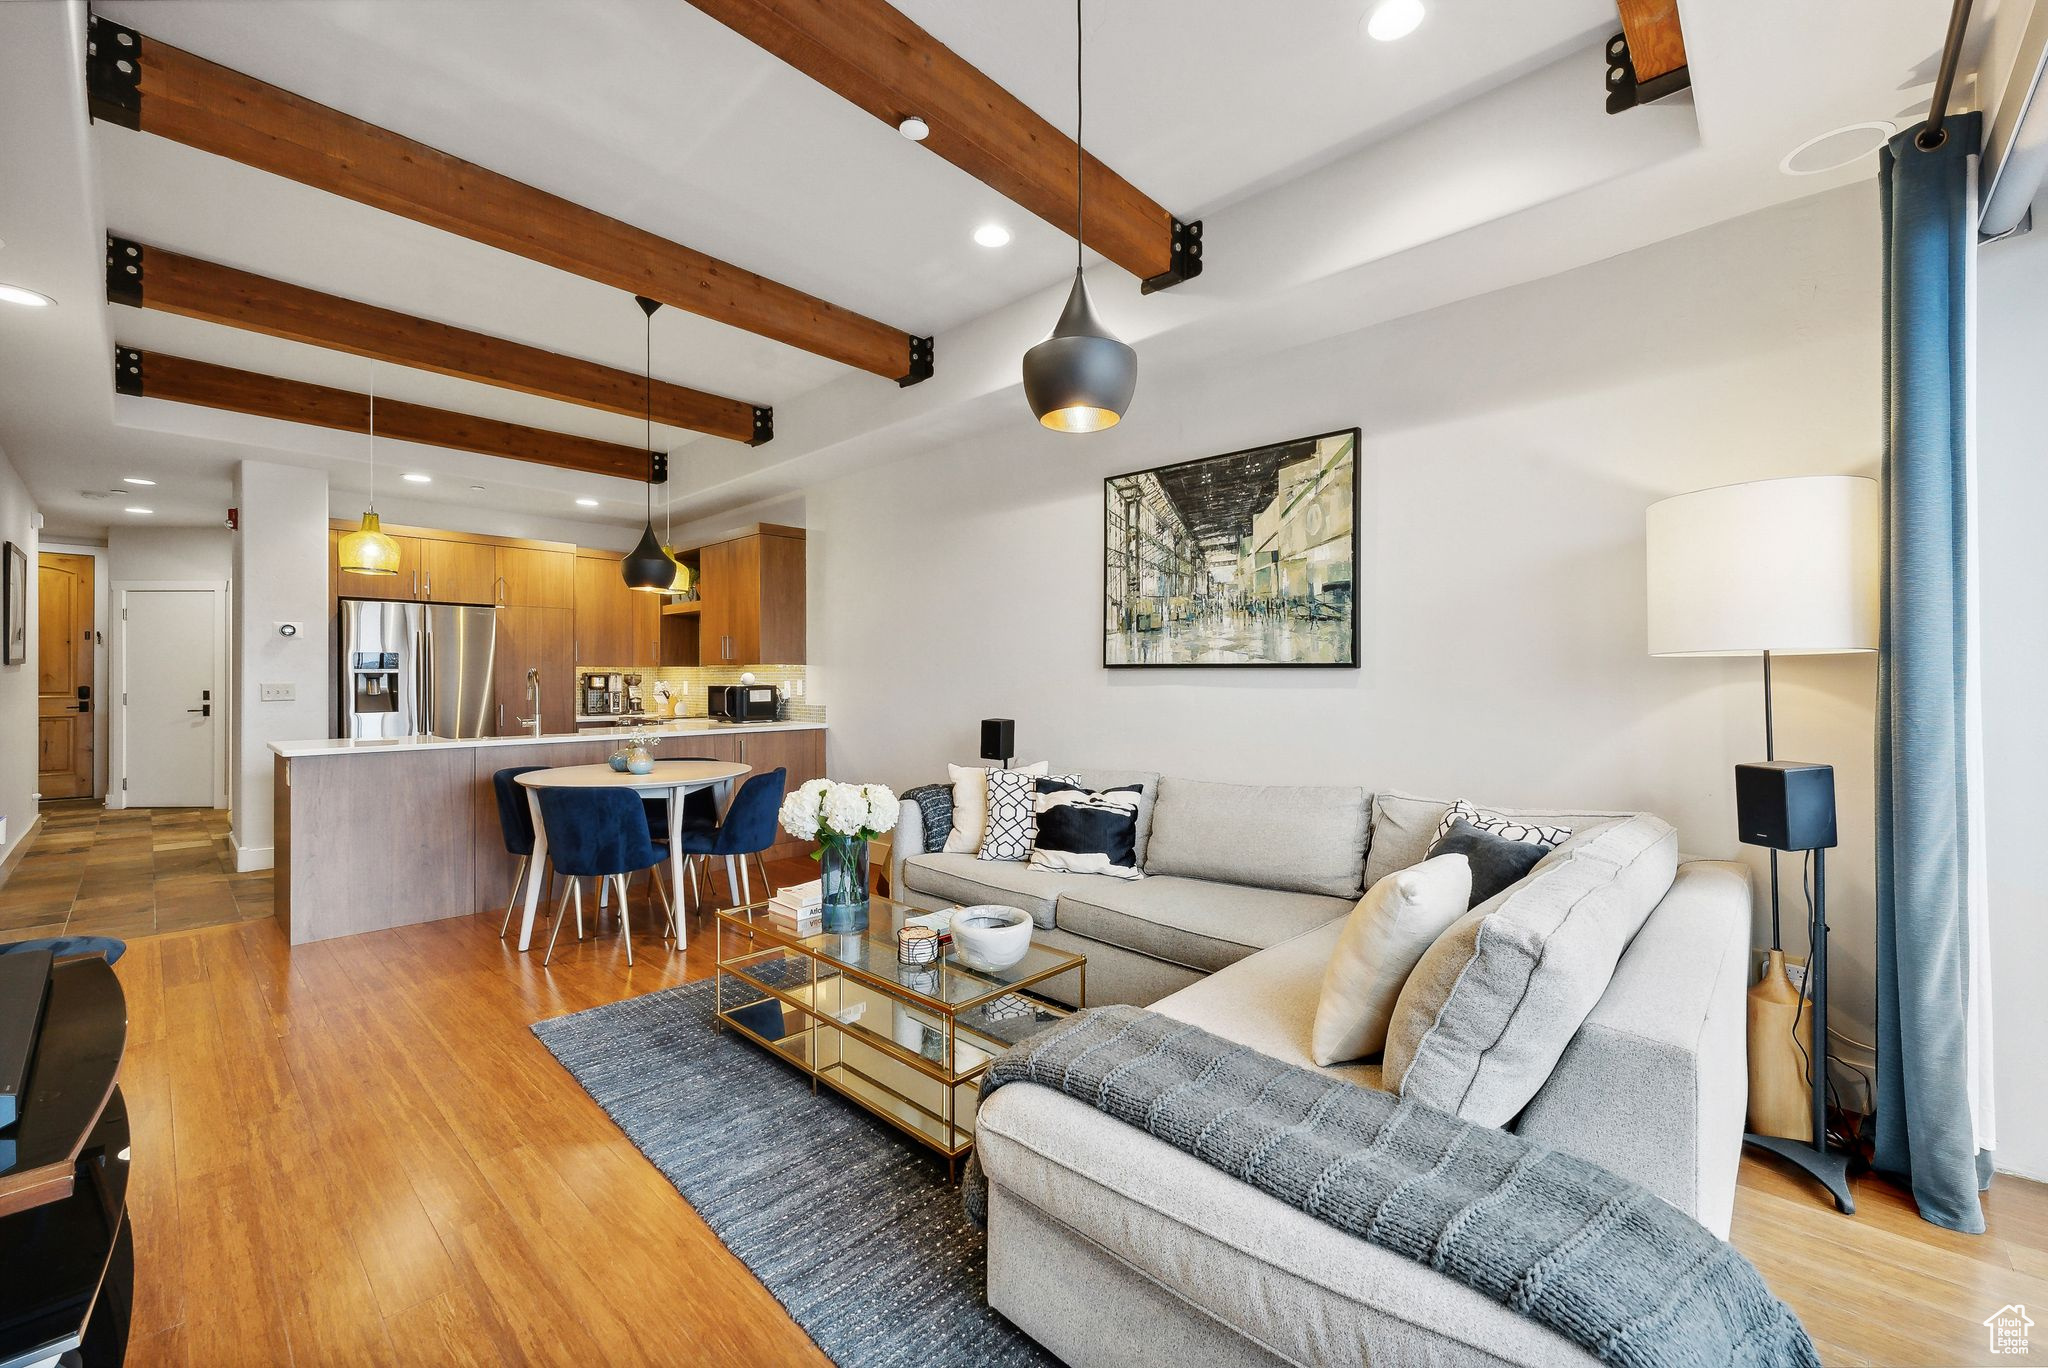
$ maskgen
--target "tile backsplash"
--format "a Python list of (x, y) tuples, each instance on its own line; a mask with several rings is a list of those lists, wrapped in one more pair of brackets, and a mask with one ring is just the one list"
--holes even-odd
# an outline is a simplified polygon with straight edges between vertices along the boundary
[(659, 668), (599, 667), (577, 669), (577, 696), (580, 714), (584, 675), (621, 673), (640, 677), (639, 692), (651, 712), (656, 683), (667, 683), (676, 697), (678, 717), (702, 717), (707, 714), (708, 686), (740, 684), (742, 674), (752, 674), (754, 684), (775, 684), (783, 694), (782, 715), (785, 720), (824, 722), (825, 708), (797, 694), (806, 677), (805, 666), (758, 664), (747, 666), (663, 667)]

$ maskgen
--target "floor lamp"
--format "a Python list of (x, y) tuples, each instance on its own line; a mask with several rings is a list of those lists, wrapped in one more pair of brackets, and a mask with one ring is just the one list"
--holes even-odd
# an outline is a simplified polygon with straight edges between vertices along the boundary
[[(1650, 505), (1646, 518), (1649, 653), (1658, 656), (1761, 656), (1765, 759), (1776, 762), (1772, 656), (1875, 651), (1878, 645), (1881, 526), (1878, 482), (1861, 477), (1815, 476), (1748, 482), (1679, 495)], [(1763, 979), (1749, 990), (1749, 1143), (1785, 1155), (1827, 1185), (1841, 1209), (1849, 1210), (1843, 1157), (1827, 1149), (1824, 1107), (1826, 1076), (1825, 974), (1826, 932), (1824, 912), (1809, 921), (1809, 967), (1802, 987), (1794, 988), (1786, 971), (1782, 941), (1778, 854), (1783, 842), (1770, 843), (1771, 943)]]

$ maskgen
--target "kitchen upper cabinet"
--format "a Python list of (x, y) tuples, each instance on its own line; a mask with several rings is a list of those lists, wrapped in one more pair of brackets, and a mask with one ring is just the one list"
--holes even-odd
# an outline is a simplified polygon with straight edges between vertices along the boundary
[(574, 588), (577, 556), (571, 551), (499, 546), (495, 548), (496, 601), (499, 605), (572, 610), (575, 605)]
[(634, 599), (644, 598), (658, 604), (658, 596), (641, 594), (624, 586), (620, 556), (610, 553), (578, 551), (574, 572), (574, 664), (585, 667), (629, 667), (635, 664)]
[(517, 719), (531, 716), (528, 671), (537, 667), (540, 671), (543, 734), (559, 734), (575, 730), (575, 693), (572, 609), (508, 606), (498, 609), (494, 680), (497, 735), (514, 735), (526, 730)]
[(802, 529), (763, 526), (758, 532), (703, 547), (700, 553), (700, 600), (697, 663), (707, 665), (798, 664), (806, 663), (806, 555)]
[(399, 551), (397, 574), (388, 576), (360, 574), (339, 569), (339, 547), (344, 531), (330, 530), (330, 564), (336, 567), (333, 580), (337, 597), (389, 600), (409, 600), (417, 597), (422, 573), (423, 543), (418, 537), (391, 535)]
[(651, 668), (661, 663), (662, 618), (661, 609), (665, 599), (663, 595), (628, 590), (632, 645), (630, 663), (638, 668)]
[(422, 601), (488, 605), (495, 601), (496, 562), (495, 547), (485, 542), (424, 539), (421, 546), (422, 574), (418, 596)]

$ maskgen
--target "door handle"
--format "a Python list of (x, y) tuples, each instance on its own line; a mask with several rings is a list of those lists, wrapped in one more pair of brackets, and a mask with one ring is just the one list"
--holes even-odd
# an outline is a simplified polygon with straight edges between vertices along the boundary
[(210, 717), (210, 704), (205, 704), (197, 708), (189, 708), (186, 710), (188, 714), (195, 713), (206, 717)]

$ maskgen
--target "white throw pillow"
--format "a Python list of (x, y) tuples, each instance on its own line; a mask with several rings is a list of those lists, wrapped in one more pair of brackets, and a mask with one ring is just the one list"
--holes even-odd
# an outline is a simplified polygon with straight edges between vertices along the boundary
[(1550, 825), (1520, 820), (1521, 814), (1511, 814), (1489, 809), (1479, 808), (1464, 800), (1457, 800), (1449, 807), (1438, 826), (1434, 840), (1441, 841), (1461, 818), (1478, 830), (1516, 843), (1541, 845), (1554, 848), (1569, 838), (1572, 828), (1560, 825)]
[[(978, 854), (985, 838), (988, 807), (988, 769), (984, 767), (963, 767), (949, 764), (949, 775), (953, 788), (953, 823), (943, 845), (944, 853)], [(1048, 762), (1038, 762), (1029, 766), (1019, 767), (1016, 772), (1034, 776), (1044, 776), (1048, 771)]]
[(1314, 1023), (1310, 1053), (1316, 1065), (1327, 1066), (1375, 1054), (1385, 1047), (1389, 1022), (1402, 989), (1412, 971), (1438, 937), (1466, 914), (1472, 878), (1468, 860), (1462, 853), (1436, 857), (1384, 877), (1364, 895), (1346, 921), (1326, 970)]

